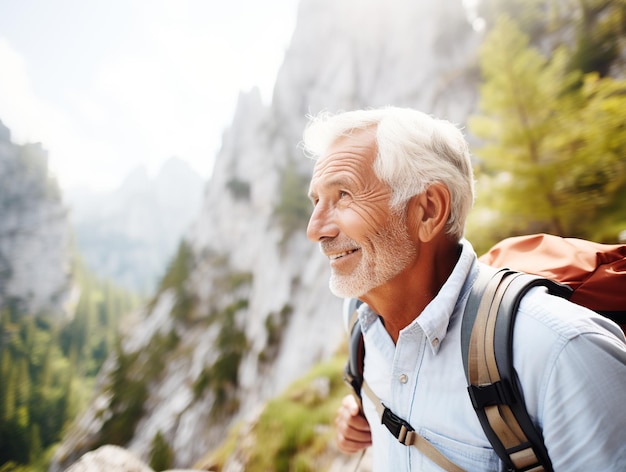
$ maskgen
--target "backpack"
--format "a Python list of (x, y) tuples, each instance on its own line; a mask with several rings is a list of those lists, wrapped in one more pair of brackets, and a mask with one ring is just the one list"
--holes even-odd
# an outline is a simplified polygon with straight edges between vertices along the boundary
[[(598, 312), (618, 323), (626, 333), (626, 245), (605, 245), (589, 241), (543, 234), (506, 238), (478, 259), (489, 266), (482, 265), (467, 302), (461, 326), (461, 348), (468, 385), (469, 396), (486, 436), (509, 471), (553, 471), (540, 431), (536, 429), (524, 405), (522, 392), (512, 362), (512, 345), (514, 321), (521, 298), (533, 287), (545, 286), (551, 294), (565, 298)], [(459, 467), (449, 461), (423, 438), (415, 433), (411, 425), (386, 408), (369, 388), (363, 378), (363, 362), (365, 353), (362, 334), (357, 322), (356, 311), (361, 302), (350, 298), (345, 306), (352, 315), (349, 327), (349, 354), (344, 371), (344, 379), (359, 401), (363, 392), (374, 402), (382, 422), (401, 443), (414, 446), (446, 470), (462, 471)]]

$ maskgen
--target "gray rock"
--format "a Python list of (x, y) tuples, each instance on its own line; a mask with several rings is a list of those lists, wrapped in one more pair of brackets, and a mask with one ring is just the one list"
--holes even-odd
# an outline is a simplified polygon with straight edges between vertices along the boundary
[(111, 445), (105, 445), (93, 451), (86, 453), (76, 462), (65, 471), (68, 472), (156, 472), (140, 460), (130, 452), (120, 447)]

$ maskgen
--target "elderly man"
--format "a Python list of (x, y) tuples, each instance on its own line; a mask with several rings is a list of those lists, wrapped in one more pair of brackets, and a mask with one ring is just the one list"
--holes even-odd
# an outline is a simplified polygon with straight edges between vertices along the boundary
[[(337, 415), (337, 440), (342, 452), (356, 452), (372, 444), (374, 471), (503, 470), (503, 466), (484, 433), (467, 394), (460, 339), (460, 324), (468, 295), (481, 267), (470, 243), (463, 238), (466, 217), (473, 203), (473, 176), (468, 145), (460, 131), (452, 124), (409, 109), (390, 107), (314, 117), (304, 133), (305, 150), (316, 162), (308, 194), (314, 206), (306, 234), (329, 260), (331, 270), (330, 289), (336, 296), (360, 299), (359, 322), (365, 345), (364, 378), (372, 392), (394, 413), (415, 428), (421, 447), (404, 446), (382, 425), (374, 402), (364, 396), (362, 414), (353, 398), (347, 395)], [(623, 400), (626, 389), (626, 345), (620, 328), (588, 310), (535, 287), (523, 299), (518, 311), (514, 339), (514, 361), (530, 415), (542, 435), (555, 471), (626, 471), (626, 444), (623, 439), (626, 417)]]

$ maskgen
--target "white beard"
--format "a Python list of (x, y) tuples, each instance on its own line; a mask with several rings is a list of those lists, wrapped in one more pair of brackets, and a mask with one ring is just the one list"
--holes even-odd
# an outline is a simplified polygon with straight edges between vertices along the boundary
[[(370, 243), (367, 248), (360, 246), (361, 259), (355, 270), (349, 274), (339, 274), (331, 270), (329, 285), (331, 292), (335, 295), (342, 298), (358, 298), (373, 289), (387, 282), (404, 270), (415, 255), (416, 249), (407, 232), (406, 217), (398, 213), (397, 217), (393, 214), (389, 223), (382, 232), (375, 235), (370, 239)], [(352, 246), (357, 246), (355, 242), (350, 241)], [(372, 252), (372, 248), (376, 248), (376, 252)]]

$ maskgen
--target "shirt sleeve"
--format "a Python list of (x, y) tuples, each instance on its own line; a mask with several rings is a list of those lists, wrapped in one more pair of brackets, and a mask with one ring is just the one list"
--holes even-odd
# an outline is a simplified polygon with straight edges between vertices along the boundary
[(621, 338), (601, 328), (581, 333), (569, 339), (562, 347), (548, 377), (543, 405), (542, 426), (545, 443), (555, 471), (626, 471), (626, 443), (623, 438), (626, 427), (626, 345)]

